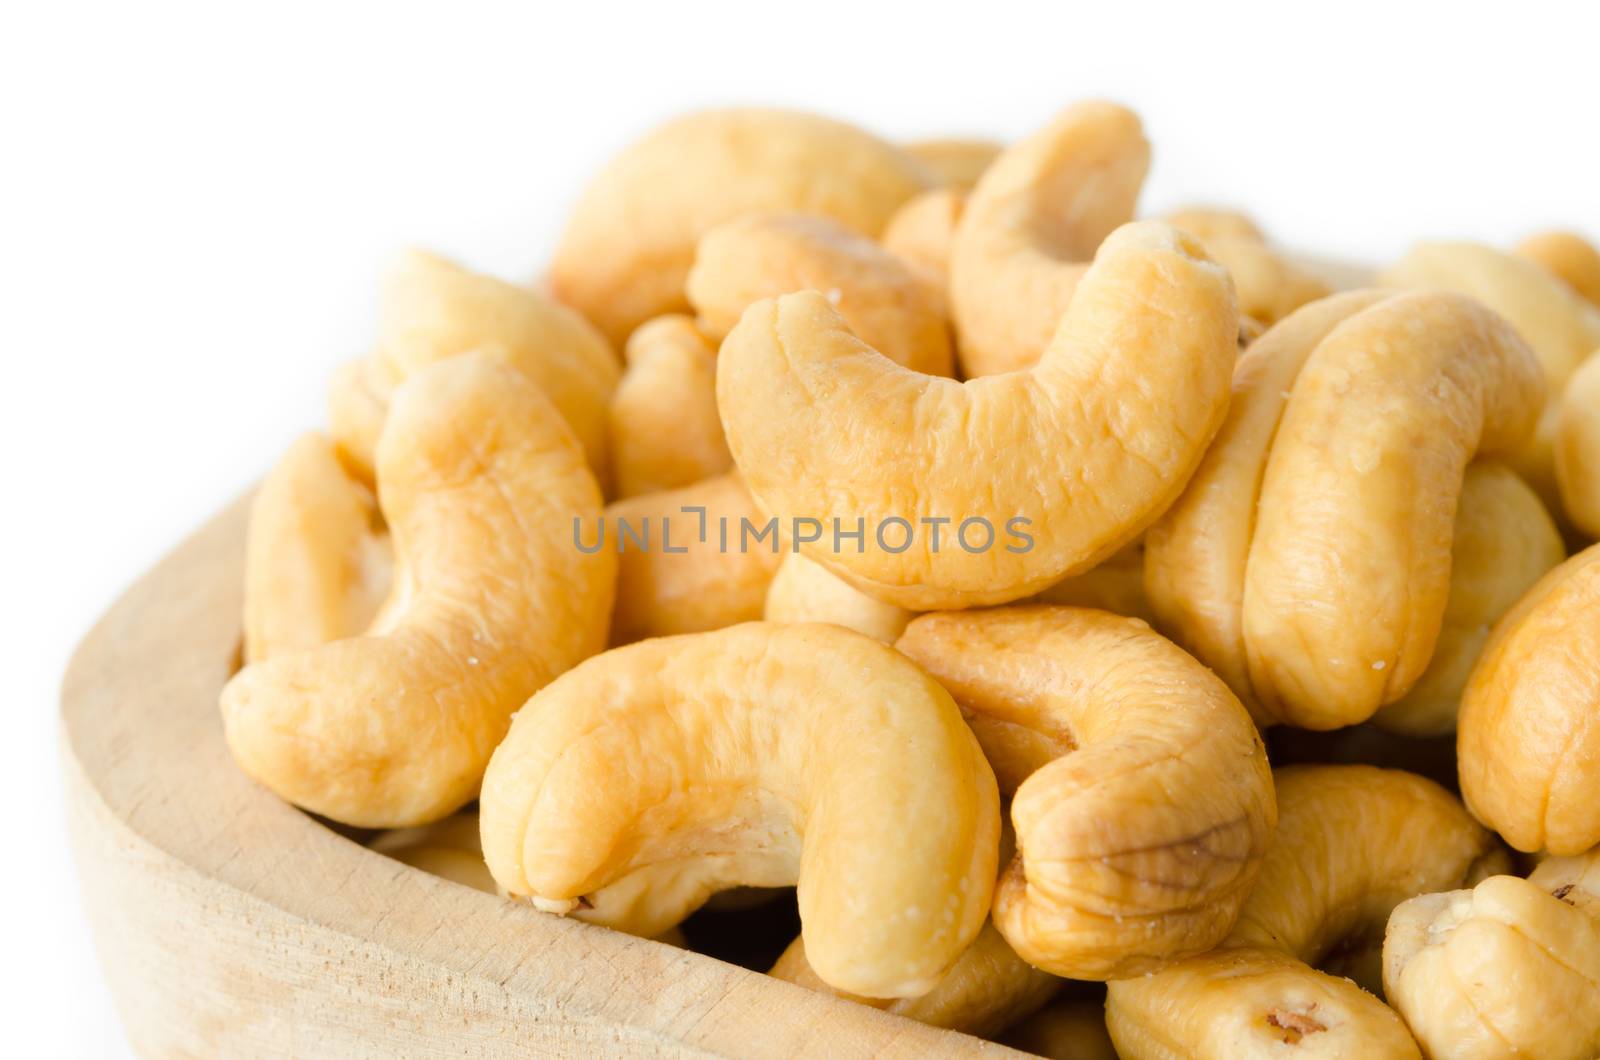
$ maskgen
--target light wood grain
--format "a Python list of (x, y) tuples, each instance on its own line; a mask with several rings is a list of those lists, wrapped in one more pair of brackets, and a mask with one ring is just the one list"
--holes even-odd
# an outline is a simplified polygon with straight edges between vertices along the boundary
[(240, 774), (225, 750), (216, 703), (220, 688), (234, 667), (239, 644), (245, 503), (232, 505), (129, 590), (86, 638), (69, 667), (62, 694), (62, 749), (74, 848), (97, 946), (133, 1047), (146, 1056), (535, 1056), (924, 1057), (1023, 1054), (815, 993), (697, 954), (551, 916), (434, 878), (361, 847), (284, 804)]

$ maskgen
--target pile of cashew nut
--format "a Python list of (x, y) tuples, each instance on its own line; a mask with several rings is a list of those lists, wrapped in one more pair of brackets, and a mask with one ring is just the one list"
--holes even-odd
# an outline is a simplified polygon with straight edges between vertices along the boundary
[(807, 989), (1053, 1056), (1151, 1058), (1600, 1057), (1600, 412), (1600, 251), (1575, 233), (1545, 232), (1513, 248), (1428, 240), (1375, 272), (1290, 254), (1241, 212), (1206, 206), (1147, 212), (1138, 201), (1154, 155), (1139, 117), (1116, 103), (1073, 104), (1016, 144), (946, 138), (897, 145), (840, 121), (782, 110), (709, 110), (666, 123), (617, 155), (583, 190), (541, 279), (517, 284), (413, 251), (387, 274), (371, 350), (333, 375), (327, 429), (295, 441), (256, 492), (248, 536), (243, 664), (220, 696), (225, 737), (241, 769), (265, 787), (416, 869), (554, 915), (718, 954), (718, 930), (775, 940), (742, 963)]

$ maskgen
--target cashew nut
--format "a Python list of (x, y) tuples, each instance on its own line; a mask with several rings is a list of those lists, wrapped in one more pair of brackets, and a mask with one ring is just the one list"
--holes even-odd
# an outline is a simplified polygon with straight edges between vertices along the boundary
[(1019, 955), (1042, 970), (1081, 980), (1137, 975), (1164, 961), (1205, 951), (1225, 937), (1254, 881), (1275, 820), (1272, 785), (1263, 746), (1247, 714), (1222, 682), (1140, 621), (1085, 609), (1039, 606), (925, 615), (912, 621), (896, 646), (954, 694), (1011, 803), (1018, 851), (996, 887), (993, 922)]
[[(1417, 894), (1473, 882), (1507, 866), (1490, 833), (1474, 822), (1456, 799), (1437, 785), (1407, 773), (1362, 766), (1299, 766), (1275, 771), (1279, 815), (1276, 841), (1268, 851), (1257, 882), (1225, 943), (1215, 951), (1168, 966), (1152, 975), (1108, 984), (1107, 1023), (1120, 1055), (1129, 1060), (1231, 1060), (1284, 1056), (1283, 1046), (1293, 1044), (1296, 1057), (1418, 1057), (1417, 1047), (1396, 1014), (1353, 982), (1313, 969), (1336, 953), (1363, 955), (1379, 943), (1391, 909)], [(1345, 965), (1358, 972), (1364, 961)]]
[(1331, 293), (1329, 286), (1293, 261), (1275, 252), (1268, 244), (1263, 233), (1246, 216), (1230, 211), (1202, 208), (1192, 208), (1168, 214), (1166, 221), (1199, 239), (1209, 256), (1227, 269), (1234, 282), (1240, 314), (1268, 327), (1300, 307)]
[(1333, 296), (1296, 311), (1254, 343), (1239, 362), (1228, 419), (1187, 490), (1146, 537), (1146, 584), (1160, 626), (1222, 676), (1259, 721), (1326, 730), (1364, 720), (1411, 689), (1429, 664), (1441, 626), (1449, 590), (1452, 527), (1465, 469), (1475, 455), (1513, 450), (1533, 431), (1543, 400), (1543, 381), (1537, 360), (1508, 324), (1470, 299), (1445, 293), (1417, 292), (1391, 295), (1368, 291)]
[(1573, 856), (1600, 844), (1600, 800), (1594, 795), (1600, 782), (1600, 725), (1595, 722), (1600, 697), (1600, 548), (1597, 544), (1552, 570), (1501, 620), (1480, 658), (1463, 695), (1458, 732), (1458, 757), (1462, 795), (1473, 813), (1517, 849)]
[(473, 350), (498, 355), (533, 380), (576, 434), (592, 467), (603, 481), (607, 472), (607, 408), (621, 369), (606, 340), (577, 313), (535, 291), (472, 272), (434, 255), (414, 250), (399, 257), (386, 276), (380, 298), (378, 342), (373, 356), (336, 374), (329, 400), (332, 436), (355, 467), (370, 470), (389, 394), (393, 387), (427, 365)]
[(1375, 712), (1372, 721), (1382, 729), (1419, 736), (1453, 733), (1462, 691), (1493, 626), (1543, 575), (1567, 558), (1561, 534), (1535, 492), (1510, 469), (1495, 461), (1475, 461), (1465, 472), (1455, 519), (1448, 596), (1438, 640), (1425, 672), (1405, 695)]
[(1140, 539), (1125, 547), (1088, 571), (1062, 580), (1030, 598), (1030, 602), (1092, 608), (1153, 622), (1153, 617), (1144, 588), (1144, 541)]
[(388, 538), (371, 491), (348, 472), (325, 437), (311, 433), (297, 440), (264, 480), (253, 501), (248, 532), (245, 583), (244, 658), (246, 664), (358, 634), (369, 625), (390, 589), (392, 561)]
[[(961, 383), (904, 370), (854, 338), (824, 297), (809, 291), (755, 304), (725, 341), (718, 361), (718, 402), (731, 450), (758, 505), (784, 519), (815, 518), (826, 526), (865, 527), (862, 551), (807, 546), (803, 551), (874, 597), (915, 610), (1016, 600), (1092, 567), (1136, 538), (1178, 496), (1224, 416), (1238, 324), (1227, 276), (1175, 230), (1157, 223), (1135, 223), (1107, 238), (1044, 358), (1032, 371)], [(926, 521), (948, 520), (941, 547)], [(1023, 527), (1031, 543), (1020, 544), (1015, 527)]]
[(611, 453), (617, 496), (625, 498), (656, 491), (680, 488), (726, 472), (733, 467), (715, 402), (716, 346), (689, 317), (674, 315), (651, 320), (633, 332), (626, 345), (627, 367), (611, 399), (609, 417)]
[(998, 795), (993, 775), (948, 693), (901, 655), (867, 637), (831, 626), (751, 623), (715, 632), (651, 640), (604, 653), (566, 673), (534, 697), (520, 713), (487, 770), (480, 804), (486, 860), (501, 887), (552, 912), (572, 912), (587, 900), (590, 920), (605, 907), (604, 891), (642, 873), (671, 876), (672, 887), (655, 887), (627, 911), (627, 925), (645, 935), (679, 921), (714, 892), (735, 885), (776, 886), (796, 883), (808, 958), (825, 983), (867, 997), (910, 997), (929, 992), (980, 932), (994, 887), (999, 839)]
[(852, 126), (815, 115), (773, 109), (733, 109), (698, 112), (664, 124), (617, 155), (588, 186), (571, 215), (552, 262), (550, 280), (556, 296), (579, 310), (619, 346), (636, 326), (655, 316), (685, 310), (684, 285), (700, 236), (718, 224), (753, 211), (799, 211), (831, 218), (867, 236), (876, 237), (896, 207), (926, 186), (928, 175), (919, 163), (896, 148)]
[(376, 454), (380, 504), (393, 536), (396, 570), (393, 593), (364, 634), (250, 663), (225, 686), (220, 703), (228, 744), (243, 770), (289, 801), (346, 824), (397, 828), (438, 820), (472, 799), (490, 754), (506, 730), (513, 711), (543, 684), (602, 646), (614, 581), (614, 555), (583, 555), (571, 546), (572, 519), (599, 517), (600, 493), (570, 430), (527, 376), (487, 354), (471, 354), (421, 369), (397, 389)]
[(379, 835), (371, 844), (372, 849), (420, 870), (490, 894), (497, 894), (497, 886), (483, 858), (477, 812), (464, 811), (429, 825), (386, 832)]
[(1555, 411), (1552, 442), (1554, 472), (1565, 514), (1579, 531), (1591, 538), (1600, 538), (1600, 352), (1590, 357), (1569, 379)]
[(950, 256), (950, 288), (962, 373), (968, 378), (1029, 368), (1045, 353), (1098, 246), (1119, 226), (1133, 219), (1139, 191), (1149, 167), (1150, 150), (1137, 116), (1119, 105), (1088, 101), (1067, 108), (1043, 130), (1005, 149), (984, 173), (966, 201)]
[(948, 307), (949, 262), (956, 229), (966, 201), (966, 192), (953, 188), (939, 188), (924, 192), (907, 201), (891, 218), (881, 237), (883, 247), (908, 265), (929, 293), (936, 296), (941, 307)]
[(1538, 265), (1564, 282), (1590, 303), (1600, 306), (1600, 249), (1575, 233), (1560, 231), (1550, 231), (1537, 234), (1526, 239), (1514, 249), (1517, 255)]
[(1103, 999), (1070, 998), (1052, 1003), (1011, 1029), (1003, 1040), (1004, 1044), (1031, 1054), (1056, 1060), (1118, 1060), (1117, 1053), (1106, 1029)]
[(798, 553), (789, 553), (784, 556), (768, 588), (764, 609), (764, 619), (774, 622), (825, 622), (850, 629), (891, 645), (917, 613), (876, 599), (858, 590), (823, 566)]
[(1551, 858), (1541, 863), (1528, 879), (1497, 875), (1470, 889), (1422, 896), (1398, 905), (1390, 919), (1383, 954), (1385, 991), (1429, 1056), (1442, 1060), (1497, 1060), (1528, 1056), (1548, 1060), (1589, 1060), (1600, 1053), (1600, 851), (1573, 858)]
[(892, 360), (917, 372), (949, 376), (953, 370), (953, 355), (940, 301), (932, 296), (908, 266), (878, 244), (827, 218), (801, 214), (751, 214), (715, 227), (701, 239), (687, 282), (687, 295), (708, 335), (715, 341), (726, 337), (748, 307), (759, 300), (802, 290), (821, 291), (837, 309), (853, 333)]
[(761, 618), (770, 582), (784, 555), (775, 529), (758, 542), (755, 535), (768, 528), (737, 474), (726, 474), (678, 489), (639, 495), (615, 502), (606, 509), (603, 531), (583, 528), (585, 548), (597, 544), (588, 535), (602, 532), (601, 550), (620, 551), (615, 608), (612, 615), (611, 644), (622, 644), (648, 637), (707, 631)]
[(925, 168), (938, 186), (964, 189), (973, 186), (1004, 149), (1002, 144), (986, 140), (956, 138), (924, 140), (905, 144), (903, 150)]

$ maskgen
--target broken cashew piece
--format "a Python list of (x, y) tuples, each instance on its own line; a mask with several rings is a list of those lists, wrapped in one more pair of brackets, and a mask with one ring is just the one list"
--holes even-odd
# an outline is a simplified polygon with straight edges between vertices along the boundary
[(1004, 145), (993, 141), (977, 139), (948, 138), (916, 141), (903, 145), (903, 150), (924, 167), (931, 176), (936, 186), (961, 189), (971, 188), (1004, 149)]
[(633, 496), (606, 508), (601, 540), (589, 526), (581, 530), (584, 547), (620, 553), (610, 643), (616, 645), (650, 637), (707, 631), (761, 618), (770, 583), (784, 556), (776, 528), (757, 538), (768, 527), (737, 474), (729, 473), (678, 489)]
[(1596, 352), (1569, 379), (1556, 409), (1553, 431), (1553, 455), (1555, 476), (1565, 514), (1578, 531), (1592, 539), (1600, 538), (1600, 351)]
[(1419, 1057), (1418, 1049), (1398, 1015), (1354, 982), (1314, 969), (1336, 951), (1359, 953), (1379, 945), (1392, 908), (1416, 894), (1475, 882), (1509, 864), (1490, 833), (1474, 822), (1455, 798), (1433, 783), (1407, 773), (1364, 766), (1302, 766), (1275, 770), (1279, 818), (1277, 839), (1268, 852), (1255, 887), (1226, 941), (1216, 950), (1166, 967), (1152, 975), (1109, 983), (1106, 1022), (1124, 1060), (1244, 1060), (1285, 1055), (1282, 1047), (1292, 1044), (1296, 1057)]
[(1461, 791), (1471, 811), (1518, 850), (1576, 856), (1600, 844), (1600, 800), (1594, 796), (1600, 781), (1600, 727), (1594, 720), (1600, 705), (1600, 548), (1598, 544), (1571, 558), (1544, 577), (1500, 622), (1479, 660), (1463, 695), (1457, 741)]
[(1600, 848), (1580, 857), (1546, 859), (1526, 878), (1494, 876), (1471, 889), (1420, 896), (1398, 906), (1391, 917), (1383, 952), (1385, 991), (1429, 1056), (1454, 1060), (1509, 1060), (1516, 1057), (1537, 1057), (1541, 1060), (1589, 1060), (1600, 1053), (1600, 852)]
[(730, 470), (734, 464), (725, 439), (715, 398), (716, 344), (687, 316), (670, 315), (647, 322), (633, 333), (626, 346), (627, 366), (610, 401), (609, 436), (616, 495), (621, 498), (687, 486)]
[(1560, 531), (1537, 495), (1516, 473), (1497, 461), (1480, 459), (1466, 469), (1454, 524), (1449, 592), (1438, 639), (1427, 669), (1404, 697), (1377, 710), (1371, 721), (1383, 730), (1414, 736), (1439, 736), (1453, 732), (1462, 692), (1492, 627), (1545, 574), (1567, 558)]
[(1231, 211), (1202, 208), (1190, 208), (1168, 214), (1164, 220), (1199, 239), (1208, 255), (1228, 270), (1234, 282), (1240, 314), (1264, 326), (1270, 326), (1300, 307), (1332, 293), (1325, 282), (1274, 250), (1254, 223), (1242, 215)]
[(890, 359), (916, 372), (947, 376), (953, 374), (953, 355), (941, 301), (931, 295), (910, 267), (875, 242), (830, 219), (810, 214), (749, 214), (711, 229), (701, 240), (687, 282), (687, 296), (708, 336), (715, 342), (725, 338), (749, 306), (760, 300), (809, 289), (825, 295), (855, 335)]
[(1142, 622), (1092, 610), (1055, 607), (1012, 607), (988, 611), (932, 614), (914, 619), (895, 647), (931, 673), (955, 697), (1011, 801), (1018, 851), (996, 887), (993, 915), (995, 926), (1023, 959), (1053, 974), (1080, 979), (1105, 979), (1140, 974), (1169, 960), (1205, 951), (1223, 940), (1250, 890), (1272, 832), (1275, 812), (1266, 752), (1246, 712), (1222, 682)]
[(758, 505), (785, 520), (815, 518), (825, 527), (866, 528), (862, 551), (807, 545), (801, 550), (875, 598), (917, 611), (1017, 600), (1092, 567), (1136, 538), (1179, 494), (1225, 414), (1238, 325), (1227, 276), (1175, 230), (1156, 223), (1135, 223), (1107, 238), (1043, 360), (1031, 371), (963, 383), (908, 371), (859, 342), (822, 295), (805, 292), (755, 304), (724, 342), (718, 364), (718, 402), (731, 450)]
[(1448, 599), (1454, 516), (1467, 464), (1477, 455), (1513, 450), (1531, 434), (1543, 403), (1543, 378), (1535, 357), (1508, 324), (1470, 299), (1445, 293), (1364, 291), (1332, 296), (1293, 313), (1256, 341), (1239, 361), (1228, 419), (1186, 491), (1146, 536), (1146, 588), (1161, 627), (1226, 680), (1260, 723), (1328, 730), (1362, 721), (1409, 691), (1430, 664)]
[(329, 405), (332, 435), (351, 464), (370, 473), (389, 395), (407, 377), (440, 360), (475, 351), (497, 355), (528, 376), (550, 400), (581, 442), (590, 464), (603, 483), (607, 474), (607, 408), (621, 368), (605, 339), (577, 313), (534, 290), (475, 273), (433, 254), (412, 249), (399, 257), (387, 272), (380, 295), (378, 340), (372, 357), (344, 368), (334, 378)]
[(1041, 131), (1007, 148), (987, 169), (966, 200), (950, 256), (950, 291), (963, 375), (969, 378), (1029, 368), (1042, 357), (1101, 243), (1117, 228), (1133, 219), (1140, 189), (1149, 167), (1150, 149), (1135, 113), (1108, 102), (1085, 102), (1069, 107)]
[(372, 492), (345, 468), (328, 439), (310, 433), (295, 442), (266, 477), (252, 502), (248, 533), (245, 576), (244, 657), (247, 664), (358, 634), (371, 622), (389, 591), (392, 575), (392, 550)]
[(557, 297), (578, 309), (619, 346), (640, 323), (656, 316), (688, 309), (683, 288), (700, 236), (722, 222), (754, 211), (798, 211), (831, 218), (866, 236), (876, 238), (897, 206), (927, 186), (929, 176), (920, 164), (899, 149), (855, 127), (819, 116), (784, 110), (751, 108), (703, 111), (668, 122), (621, 152), (595, 177), (574, 208), (551, 265), (550, 282)]
[(1600, 249), (1576, 233), (1561, 231), (1550, 231), (1537, 234), (1526, 239), (1515, 248), (1515, 254), (1538, 265), (1565, 283), (1590, 303), (1600, 307)]
[(932, 990), (981, 931), (996, 876), (1000, 825), (994, 776), (949, 694), (903, 656), (869, 638), (831, 626), (751, 623), (712, 633), (657, 639), (607, 652), (568, 672), (532, 699), (520, 713), (488, 769), (480, 802), (486, 858), (500, 886), (550, 912), (571, 912), (604, 923), (605, 891), (639, 875), (671, 873), (673, 887), (647, 890), (619, 926), (653, 935), (689, 914), (715, 892), (737, 885), (778, 886), (796, 884), (808, 959), (825, 983), (870, 998), (914, 997)]
[(288, 801), (338, 821), (364, 827), (405, 827), (443, 818), (473, 798), (490, 755), (508, 727), (511, 714), (537, 689), (603, 645), (615, 574), (614, 555), (585, 556), (571, 546), (572, 521), (599, 516), (600, 494), (573, 434), (530, 380), (490, 355), (473, 353), (416, 372), (396, 393), (378, 451), (379, 496), (396, 555), (394, 590), (365, 633), (246, 665), (224, 688), (220, 703), (228, 745), (243, 770)]
[(843, 626), (887, 644), (893, 644), (917, 613), (876, 599), (858, 590), (823, 566), (798, 553), (786, 553), (769, 585), (764, 607), (764, 619), (773, 622), (820, 622)]

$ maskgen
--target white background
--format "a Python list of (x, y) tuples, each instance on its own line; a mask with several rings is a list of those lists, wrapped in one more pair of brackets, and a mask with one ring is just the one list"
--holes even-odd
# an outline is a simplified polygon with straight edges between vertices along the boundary
[(852, 119), (890, 137), (1025, 133), (1072, 99), (1103, 94), (1141, 109), (1157, 153), (1144, 205), (1153, 210), (1199, 199), (1244, 205), (1283, 243), (1359, 258), (1387, 260), (1418, 235), (1466, 235), (1504, 243), (1546, 223), (1574, 225), (1600, 236), (1600, 20), (1592, 3), (1562, 7), (1434, 5), (1432, 15), (1396, 3), (1305, 5), (985, 3), (954, 6), (734, 3), (442, 5), (427, 10), (388, 4), (7, 4), (0, 24), (0, 461), (0, 615), (8, 726), (1, 773), (11, 855), (0, 872), (10, 952), (5, 962), (8, 1050), (18, 1055), (118, 1055), (124, 1048), (82, 924), (63, 837), (54, 716), (57, 683), (71, 645), (123, 585), (262, 471), (296, 433), (320, 422), (324, 380), (334, 363), (365, 351), (377, 267), (405, 243), (425, 244), (507, 277), (530, 278), (541, 268), (568, 203), (603, 156), (666, 114), (708, 103), (755, 102), (797, 105)]

